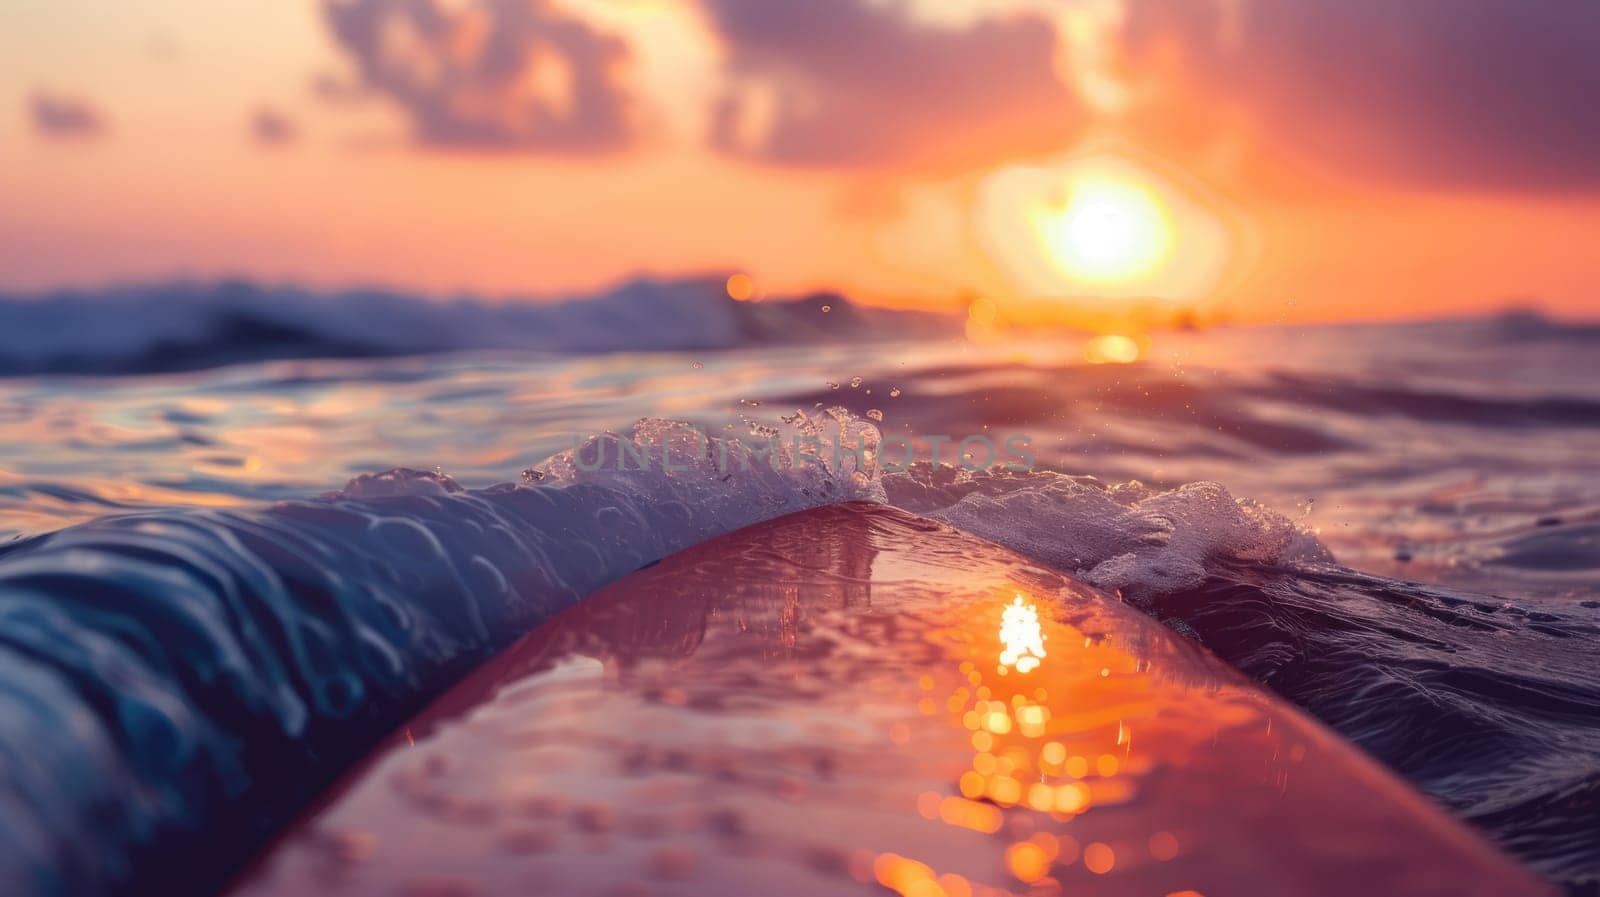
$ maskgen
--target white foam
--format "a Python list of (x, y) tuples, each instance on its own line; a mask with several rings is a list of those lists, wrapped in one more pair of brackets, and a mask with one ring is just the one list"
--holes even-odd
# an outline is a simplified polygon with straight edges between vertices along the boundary
[[(1136, 600), (1196, 587), (1220, 565), (1238, 563), (1261, 565), (1333, 561), (1324, 545), (1285, 516), (1249, 500), (1236, 499), (1222, 484), (1201, 481), (1162, 491), (1137, 482), (1115, 484), (1053, 472), (976, 472), (919, 463), (906, 472), (882, 473), (876, 457), (881, 437), (875, 424), (840, 407), (818, 407), (767, 423), (746, 420), (744, 433), (707, 432), (683, 421), (643, 418), (624, 431), (599, 433), (524, 472), (524, 485), (560, 488), (591, 515), (621, 514), (651, 533), (670, 551), (781, 515), (848, 500), (886, 503), (939, 520)], [(443, 473), (397, 470), (357, 478), (333, 497), (352, 499), (445, 495), (462, 489)], [(837, 451), (835, 445), (861, 451)]]
[(1284, 516), (1248, 500), (1237, 500), (1218, 483), (1198, 482), (1161, 492), (1136, 482), (1109, 487), (1093, 479), (1050, 472), (965, 474), (923, 467), (891, 476), (886, 484), (892, 500), (910, 510), (938, 519), (1051, 565), (1080, 573), (1088, 582), (1137, 599), (1198, 586), (1219, 562), (1279, 563), (1333, 560), (1321, 543)]
[[(880, 436), (876, 427), (839, 407), (812, 414), (797, 412), (777, 426), (753, 425), (747, 436), (709, 433), (685, 422), (650, 418), (640, 420), (624, 433), (604, 432), (548, 459), (523, 474), (527, 481), (556, 486), (594, 485), (628, 496), (642, 506), (681, 508), (681, 519), (708, 538), (782, 514), (838, 502), (886, 500), (875, 456)], [(862, 448), (862, 455), (832, 451), (835, 439), (845, 446)], [(824, 446), (820, 451), (805, 451), (811, 444)]]

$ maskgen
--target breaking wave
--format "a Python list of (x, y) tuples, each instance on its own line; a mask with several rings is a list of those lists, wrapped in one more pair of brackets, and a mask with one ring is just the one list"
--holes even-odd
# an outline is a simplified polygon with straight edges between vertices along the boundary
[(957, 335), (959, 321), (933, 314), (865, 308), (832, 293), (754, 303), (730, 300), (719, 278), (636, 280), (604, 293), (558, 301), (488, 301), (468, 297), (436, 300), (412, 294), (370, 290), (333, 294), (239, 282), (208, 284), (179, 283), (22, 297), (0, 295), (0, 374), (122, 374), (194, 370), (236, 363), (289, 358), (364, 358), (478, 350), (508, 350), (560, 353), (684, 350)]
[[(586, 593), (692, 544), (776, 516), (832, 502), (883, 499), (879, 481), (852, 463), (787, 467), (781, 458), (753, 457), (738, 478), (727, 479), (705, 454), (679, 449), (674, 471), (584, 471), (561, 454), (527, 475), (527, 482), (468, 491), (441, 474), (402, 470), (356, 478), (341, 492), (247, 512), (197, 509), (106, 518), (0, 548), (0, 776), (0, 881), (24, 883), (12, 896), (119, 893), (200, 893), (216, 887), (231, 870), (350, 761), (460, 674)], [(680, 429), (668, 421), (643, 421), (629, 433), (594, 436), (581, 451), (643, 445)], [(824, 417), (788, 425), (824, 433), (868, 428), (847, 417)]]

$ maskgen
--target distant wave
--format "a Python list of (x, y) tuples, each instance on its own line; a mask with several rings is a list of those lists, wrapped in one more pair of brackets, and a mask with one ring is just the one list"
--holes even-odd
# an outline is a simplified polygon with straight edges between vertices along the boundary
[(0, 375), (61, 373), (120, 374), (191, 370), (242, 362), (289, 358), (356, 358), (488, 349), (565, 352), (688, 350), (959, 334), (958, 322), (941, 315), (865, 308), (832, 294), (758, 302), (736, 302), (728, 297), (720, 280), (703, 278), (664, 281), (640, 279), (603, 294), (561, 301), (436, 300), (403, 293), (376, 291), (325, 293), (236, 282), (203, 285), (184, 283), (0, 298)]

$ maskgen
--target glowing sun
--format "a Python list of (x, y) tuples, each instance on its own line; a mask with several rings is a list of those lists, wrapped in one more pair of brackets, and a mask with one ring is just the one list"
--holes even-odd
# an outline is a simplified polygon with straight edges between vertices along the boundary
[[(1250, 262), (1254, 240), (1226, 200), (1181, 170), (1118, 144), (1088, 146), (1055, 160), (1005, 166), (980, 179), (973, 195), (971, 213), (977, 244), (996, 275), (996, 294), (1023, 304), (1069, 313), (1086, 325), (1099, 314), (1119, 315), (1131, 308), (1195, 308), (1215, 300), (1225, 280)], [(1112, 332), (1120, 324), (1102, 320), (1094, 328)]]
[(1094, 282), (1119, 282), (1149, 274), (1161, 265), (1171, 252), (1172, 230), (1167, 212), (1154, 192), (1131, 183), (1107, 179), (1084, 179), (1072, 185), (1064, 206), (1043, 210), (1036, 227), (1052, 263), (1076, 280)]

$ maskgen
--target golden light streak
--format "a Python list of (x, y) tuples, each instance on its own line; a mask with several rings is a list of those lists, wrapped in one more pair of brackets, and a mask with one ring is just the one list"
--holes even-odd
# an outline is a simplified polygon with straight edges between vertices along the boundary
[(1091, 339), (1084, 347), (1084, 359), (1092, 364), (1127, 364), (1138, 360), (1141, 354), (1140, 348), (1137, 342), (1129, 337), (1116, 334), (1106, 334)]

